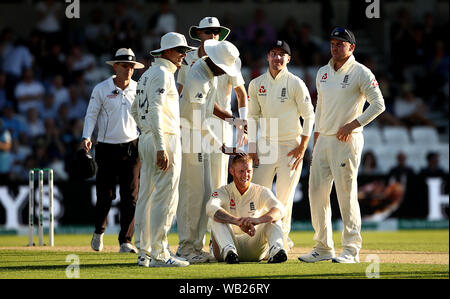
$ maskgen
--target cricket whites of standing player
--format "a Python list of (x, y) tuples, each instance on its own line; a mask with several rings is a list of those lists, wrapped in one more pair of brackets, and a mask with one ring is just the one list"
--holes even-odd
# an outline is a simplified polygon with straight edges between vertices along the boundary
[(135, 223), (135, 244), (139, 251), (138, 265), (149, 267), (187, 267), (189, 263), (172, 255), (168, 249), (167, 235), (175, 215), (178, 201), (178, 187), (181, 168), (181, 150), (179, 104), (179, 97), (174, 78), (174, 74), (181, 65), (187, 51), (192, 50), (187, 44), (185, 37), (178, 33), (170, 32), (161, 37), (161, 48), (150, 52), (153, 56), (157, 57), (152, 65), (141, 77), (138, 82), (136, 100), (132, 107), (132, 113), (141, 131), (139, 143), (139, 155), (142, 160), (139, 196), (136, 208)]
[[(255, 161), (254, 182), (271, 189), (274, 178), (276, 174), (276, 190), (277, 198), (282, 202), (286, 209), (286, 214), (283, 220), (284, 241), (287, 251), (294, 246), (288, 235), (290, 231), (293, 202), (296, 188), (300, 178), (304, 154), (308, 144), (313, 127), (315, 117), (314, 110), (308, 90), (304, 82), (299, 78), (288, 71), (287, 65), (290, 60), (291, 51), (289, 45), (284, 41), (278, 41), (268, 49), (267, 59), (269, 63), (269, 68), (267, 72), (251, 81), (249, 87), (249, 118), (253, 119), (261, 130), (260, 139), (256, 142), (253, 132), (249, 132), (249, 153)], [(263, 152), (262, 148), (269, 144), (268, 154)], [(271, 126), (274, 120), (278, 127), (276, 131)], [(300, 117), (303, 117), (303, 128), (300, 123)]]
[[(190, 67), (200, 58), (206, 56), (204, 48), (204, 41), (211, 39), (221, 41), (226, 39), (231, 30), (221, 25), (216, 17), (205, 17), (200, 21), (199, 26), (191, 26), (189, 32), (190, 37), (194, 40), (200, 41), (201, 45), (197, 50), (187, 53), (185, 60), (177, 75), (177, 82), (179, 85), (179, 93), (181, 94)], [(240, 71), (235, 78), (226, 74), (222, 75), (217, 78), (217, 87), (214, 100), (220, 107), (231, 114), (231, 93), (233, 88), (235, 92), (239, 110), (239, 115), (241, 119), (247, 119), (248, 112), (247, 103), (247, 93), (244, 86), (245, 82)], [(227, 184), (229, 156), (219, 152), (212, 152), (210, 156), (212, 187), (213, 190)], [(213, 129), (219, 139), (224, 143), (229, 144), (233, 144), (233, 133), (232, 126), (226, 122), (221, 121), (218, 117), (213, 116)], [(243, 140), (237, 140), (238, 146), (243, 144)]]
[(274, 195), (271, 190), (263, 186), (252, 183), (253, 170), (251, 157), (247, 155), (234, 157), (229, 171), (233, 177), (233, 182), (214, 191), (207, 205), (207, 213), (211, 220), (211, 226), (214, 252), (216, 258), (230, 264), (235, 264), (241, 261), (259, 261), (263, 259), (268, 259), (268, 263), (279, 263), (287, 261), (287, 254), (283, 246), (283, 233), (281, 219), (284, 215), (284, 206)]
[[(218, 144), (222, 143), (205, 121), (212, 117), (213, 113), (223, 120), (227, 120), (242, 131), (247, 122), (240, 119), (234, 119), (232, 115), (220, 108), (218, 104), (214, 102), (214, 94), (217, 89), (217, 77), (226, 74), (234, 76), (240, 72), (240, 66), (239, 51), (235, 46), (227, 41), (218, 41), (211, 39), (204, 42), (204, 47), (207, 55), (198, 60), (190, 69), (186, 78), (180, 103), (180, 114), (182, 118), (182, 145), (183, 149), (181, 177), (179, 190), (180, 198), (177, 211), (177, 218), (179, 241), (179, 246), (177, 250), (177, 255), (185, 258), (191, 263), (207, 262), (213, 260), (210, 254), (202, 250), (206, 231), (208, 218), (205, 212), (205, 207), (212, 190), (211, 183), (210, 150), (220, 151), (218, 148), (210, 147), (210, 141), (206, 137), (210, 135)], [(222, 146), (222, 152), (233, 153)]]
[[(299, 260), (306, 262), (314, 262), (331, 259), (338, 263), (359, 263), (359, 253), (362, 244), (361, 231), (361, 218), (358, 199), (357, 175), (364, 141), (362, 131), (364, 126), (368, 124), (385, 110), (384, 100), (375, 77), (369, 69), (356, 61), (353, 55), (356, 44), (355, 35), (349, 30), (338, 26), (332, 32), (330, 38), (331, 53), (332, 57), (328, 64), (319, 69), (316, 80), (318, 94), (316, 110), (316, 123), (314, 135), (314, 143), (312, 163), (309, 181), (309, 195), (312, 223), (315, 231), (314, 240), (316, 244), (310, 253), (300, 256)], [(335, 186), (341, 215), (343, 223), (342, 242), (343, 252), (336, 258), (332, 236), (330, 197), (333, 180)], [(366, 100), (370, 105), (363, 111)]]

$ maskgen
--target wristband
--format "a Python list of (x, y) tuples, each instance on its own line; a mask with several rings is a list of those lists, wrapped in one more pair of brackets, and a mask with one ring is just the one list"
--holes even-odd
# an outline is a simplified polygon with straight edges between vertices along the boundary
[(248, 114), (248, 108), (246, 107), (243, 107), (239, 108), (239, 114), (241, 119), (247, 120)]

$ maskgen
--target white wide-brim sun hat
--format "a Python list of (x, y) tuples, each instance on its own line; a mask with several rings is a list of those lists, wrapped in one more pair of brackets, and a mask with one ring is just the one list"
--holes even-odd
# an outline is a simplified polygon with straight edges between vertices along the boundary
[(227, 38), (228, 34), (230, 34), (230, 30), (226, 27), (222, 26), (220, 26), (219, 20), (215, 17), (205, 17), (199, 22), (201, 23), (197, 26), (191, 26), (189, 29), (189, 35), (192, 39), (196, 40), (201, 41), (199, 37), (198, 38), (197, 30), (199, 30), (211, 28), (220, 28), (219, 41), (222, 41)]
[(230, 42), (226, 41), (219, 41), (211, 39), (205, 41), (204, 45), (204, 49), (207, 55), (212, 61), (216, 65), (228, 74), (229, 76), (234, 77), (240, 73), (241, 65), (241, 61), (239, 57), (240, 54), (238, 49)]
[(149, 53), (153, 56), (160, 56), (164, 50), (166, 50), (179, 47), (185, 48), (187, 52), (195, 50), (196, 48), (189, 46), (188, 45), (185, 36), (181, 34), (174, 32), (171, 32), (167, 33), (161, 37), (160, 48), (152, 51)]
[(115, 55), (112, 60), (108, 61), (106, 61), (106, 63), (112, 66), (116, 63), (122, 63), (120, 62), (127, 63), (131, 63), (135, 65), (135, 69), (141, 69), (145, 67), (143, 64), (136, 61), (136, 57), (134, 53), (131, 49), (127, 48), (121, 48), (119, 49), (118, 49)]

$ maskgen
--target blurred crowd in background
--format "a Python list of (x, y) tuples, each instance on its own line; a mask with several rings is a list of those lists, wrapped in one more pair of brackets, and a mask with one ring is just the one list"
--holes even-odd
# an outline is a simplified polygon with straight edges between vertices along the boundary
[[(69, 30), (64, 17), (65, 6), (60, 1), (46, 0), (36, 4), (34, 8), (40, 19), (27, 36), (20, 36), (10, 27), (0, 24), (0, 185), (12, 181), (27, 181), (28, 169), (49, 167), (54, 169), (55, 180), (70, 180), (74, 153), (80, 144), (84, 118), (91, 92), (94, 86), (112, 74), (112, 69), (104, 62), (112, 57), (117, 49), (123, 47), (131, 48), (135, 52), (137, 59), (148, 67), (152, 61), (148, 51), (159, 48), (160, 36), (169, 31), (187, 32), (187, 28), (180, 29), (177, 23), (177, 16), (168, 2), (163, 2), (152, 16), (143, 16), (136, 5), (114, 4), (114, 16), (104, 14), (100, 7), (91, 11), (88, 20), (82, 30)], [(390, 35), (390, 56), (388, 60), (378, 61), (373, 57), (358, 51), (358, 43), (355, 52), (356, 58), (375, 73), (386, 102), (387, 111), (372, 124), (381, 128), (385, 126), (396, 126), (410, 129), (415, 126), (426, 126), (435, 128), (442, 138), (448, 143), (448, 102), (449, 81), (448, 20), (437, 20), (430, 11), (414, 19), (408, 9), (400, 8), (391, 22)], [(288, 69), (303, 79), (308, 87), (314, 103), (316, 98), (315, 77), (318, 69), (330, 59), (328, 33), (334, 25), (326, 22), (333, 11), (322, 9), (321, 33), (314, 32), (311, 25), (291, 16), (286, 17), (280, 29), (267, 22), (266, 11), (257, 8), (244, 26), (233, 26), (231, 15), (217, 15), (222, 25), (232, 29), (228, 40), (236, 45), (241, 53), (244, 79), (247, 83), (267, 70), (266, 46), (277, 39), (287, 40), (293, 51)], [(375, 157), (364, 157), (360, 171), (369, 171)], [(355, 32), (357, 40), (363, 25), (354, 23), (348, 26)], [(137, 81), (145, 69), (135, 71), (133, 78)], [(188, 44), (197, 44), (187, 36)], [(443, 122), (435, 122), (440, 117), (447, 120)], [(192, 20), (192, 25), (198, 25), (199, 20)]]

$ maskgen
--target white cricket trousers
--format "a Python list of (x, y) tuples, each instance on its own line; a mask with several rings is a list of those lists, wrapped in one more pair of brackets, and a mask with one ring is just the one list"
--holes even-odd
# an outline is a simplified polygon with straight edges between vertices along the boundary
[(336, 191), (343, 224), (342, 243), (343, 248), (349, 250), (355, 257), (359, 252), (362, 244), (361, 231), (361, 218), (358, 200), (358, 194), (357, 177), (361, 154), (364, 142), (362, 133), (352, 133), (349, 143), (340, 141), (334, 136), (329, 136), (319, 135), (313, 153), (309, 182), (309, 197), (311, 212), (312, 224), (315, 231), (314, 240), (316, 242), (315, 249), (322, 252), (334, 252), (334, 246), (332, 234), (330, 195), (333, 182), (334, 181)]
[(170, 257), (170, 253), (167, 249), (168, 241), (167, 236), (176, 212), (178, 200), (178, 188), (181, 169), (181, 147), (180, 136), (164, 134), (166, 149), (169, 159), (169, 167), (166, 171), (162, 171), (156, 164), (156, 156), (155, 139), (152, 133), (147, 133), (140, 136), (139, 145), (139, 153), (142, 163), (140, 175), (140, 182), (139, 195), (135, 211), (135, 244), (137, 248), (146, 252), (154, 259), (166, 259)]
[[(296, 171), (292, 170), (289, 163), (293, 156), (287, 156), (287, 154), (300, 144), (300, 137), (296, 138), (298, 139), (274, 143), (270, 143), (270, 148), (265, 155), (262, 151), (263, 147), (261, 146), (262, 142), (267, 142), (261, 137), (258, 142), (258, 155), (260, 162), (259, 166), (255, 168), (252, 182), (258, 184), (262, 185), (272, 190), (272, 186), (275, 174), (277, 176), (276, 183), (276, 198), (281, 201), (285, 208), (285, 215), (282, 220), (285, 244), (284, 248), (289, 249), (288, 242), (288, 235), (291, 228), (291, 224), (293, 201), (298, 183), (300, 178), (303, 162), (301, 162)], [(266, 159), (274, 162), (266, 164), (264, 162)]]
[(252, 237), (245, 233), (241, 234), (235, 234), (230, 224), (225, 224), (214, 221), (211, 221), (211, 225), (212, 235), (220, 250), (222, 261), (225, 257), (224, 255), (230, 248), (237, 252), (240, 261), (259, 261), (268, 257), (269, 249), (274, 246), (283, 248), (283, 230), (281, 220), (273, 223), (266, 223), (255, 226), (256, 231), (254, 236)]
[(211, 187), (211, 179), (210, 154), (204, 153), (182, 153), (182, 163), (181, 176), (179, 190), (179, 199), (177, 213), (177, 225), (179, 240), (179, 246), (176, 252), (181, 255), (188, 255), (194, 251), (198, 251), (202, 250), (205, 242), (204, 239), (206, 233), (208, 221), (208, 217), (206, 214), (206, 204), (210, 197), (212, 192)]
[[(210, 153), (211, 174), (212, 184), (212, 191), (213, 191), (223, 186), (228, 184), (228, 179), (229, 155), (226, 155), (221, 152), (214, 152), (214, 151)], [(215, 124), (222, 130), (219, 132), (215, 132), (217, 136), (222, 136), (222, 141), (228, 146), (232, 146), (233, 142), (233, 129), (231, 125), (223, 121), (214, 116), (214, 120), (217, 118), (218, 124)], [(222, 145), (216, 145), (218, 148)]]

